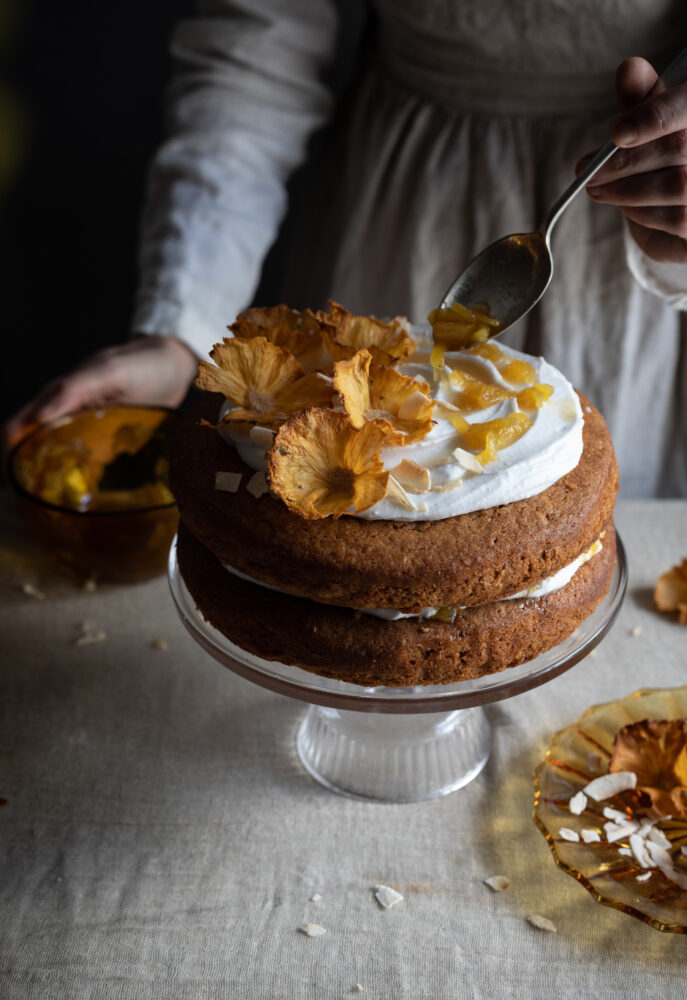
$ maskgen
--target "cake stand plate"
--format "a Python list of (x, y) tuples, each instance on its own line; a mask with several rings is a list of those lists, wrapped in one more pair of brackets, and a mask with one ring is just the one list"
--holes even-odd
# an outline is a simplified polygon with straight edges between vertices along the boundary
[(298, 728), (297, 747), (302, 764), (315, 779), (333, 791), (360, 799), (394, 803), (418, 801), (447, 794), (469, 783), (485, 766), (491, 749), (490, 728), (481, 706), (525, 692), (550, 680), (579, 662), (599, 643), (614, 622), (626, 591), (627, 573), (624, 548), (618, 536), (616, 565), (608, 593), (593, 613), (563, 642), (524, 664), (474, 680), (410, 688), (364, 687), (327, 678), (292, 665), (266, 660), (241, 649), (205, 620), (185, 585), (178, 566), (175, 538), (170, 551), (168, 570), (171, 593), (182, 623), (200, 646), (215, 659), (240, 676), (270, 690), (310, 704)]

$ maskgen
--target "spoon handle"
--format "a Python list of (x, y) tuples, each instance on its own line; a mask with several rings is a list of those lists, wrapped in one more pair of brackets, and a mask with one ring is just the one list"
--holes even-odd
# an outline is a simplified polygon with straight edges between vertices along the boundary
[[(618, 147), (610, 140), (600, 150), (580, 174), (566, 189), (550, 210), (546, 218), (538, 230), (544, 238), (548, 247), (553, 227), (564, 210), (581, 189), (615, 153)], [(663, 72), (657, 82), (661, 82), (666, 89), (687, 81), (687, 48), (684, 48)], [(656, 85), (652, 89), (652, 94), (655, 89)]]

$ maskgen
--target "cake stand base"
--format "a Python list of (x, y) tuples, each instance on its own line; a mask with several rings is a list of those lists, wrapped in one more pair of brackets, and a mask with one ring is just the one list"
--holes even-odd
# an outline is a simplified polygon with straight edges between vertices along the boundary
[(491, 743), (490, 727), (482, 708), (463, 709), (444, 713), (395, 715), (341, 710), (312, 704), (305, 714), (297, 733), (297, 750), (304, 767), (320, 783), (329, 789), (348, 796), (369, 801), (396, 803), (419, 801), (447, 794), (467, 784), (480, 773), (488, 760)]

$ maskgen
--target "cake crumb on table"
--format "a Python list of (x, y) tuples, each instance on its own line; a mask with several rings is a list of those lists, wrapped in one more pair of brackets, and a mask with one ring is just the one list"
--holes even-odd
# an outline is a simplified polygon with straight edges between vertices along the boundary
[(39, 589), (33, 584), (30, 582), (24, 582), (21, 586), (21, 591), (27, 596), (37, 600), (45, 600), (45, 593)]
[(163, 637), (157, 637), (151, 641), (151, 646), (154, 648), (161, 651), (164, 651), (168, 649), (168, 643)]
[(323, 896), (319, 893), (315, 893), (310, 897), (310, 901), (315, 903), (319, 903), (323, 901)]

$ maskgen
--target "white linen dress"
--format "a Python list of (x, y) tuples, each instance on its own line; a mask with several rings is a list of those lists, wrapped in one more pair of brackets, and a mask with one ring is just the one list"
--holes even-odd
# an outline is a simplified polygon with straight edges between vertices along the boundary
[[(201, 356), (224, 335), (226, 326), (253, 298), (264, 260), (287, 209), (286, 181), (306, 157), (309, 136), (326, 121), (334, 121), (314, 184), (294, 225), (279, 298), (294, 306), (324, 307), (329, 296), (355, 311), (423, 320), (470, 258), (498, 236), (534, 229), (571, 179), (577, 159), (605, 142), (617, 111), (614, 82), (616, 64), (629, 55), (644, 55), (660, 70), (687, 42), (687, 8), (683, 0), (378, 0), (373, 0), (374, 31), (345, 96), (337, 106), (322, 79), (336, 49), (338, 9), (330, 0), (204, 0), (198, 19), (180, 24), (172, 41), (177, 70), (170, 91), (169, 137), (153, 163), (142, 237), (140, 291), (133, 329), (181, 337)], [(603, 411), (611, 430), (621, 470), (623, 496), (687, 496), (687, 265), (656, 265), (636, 248), (618, 211), (581, 195), (560, 219), (553, 237), (555, 278), (541, 303), (506, 337), (511, 346), (545, 356)]]

